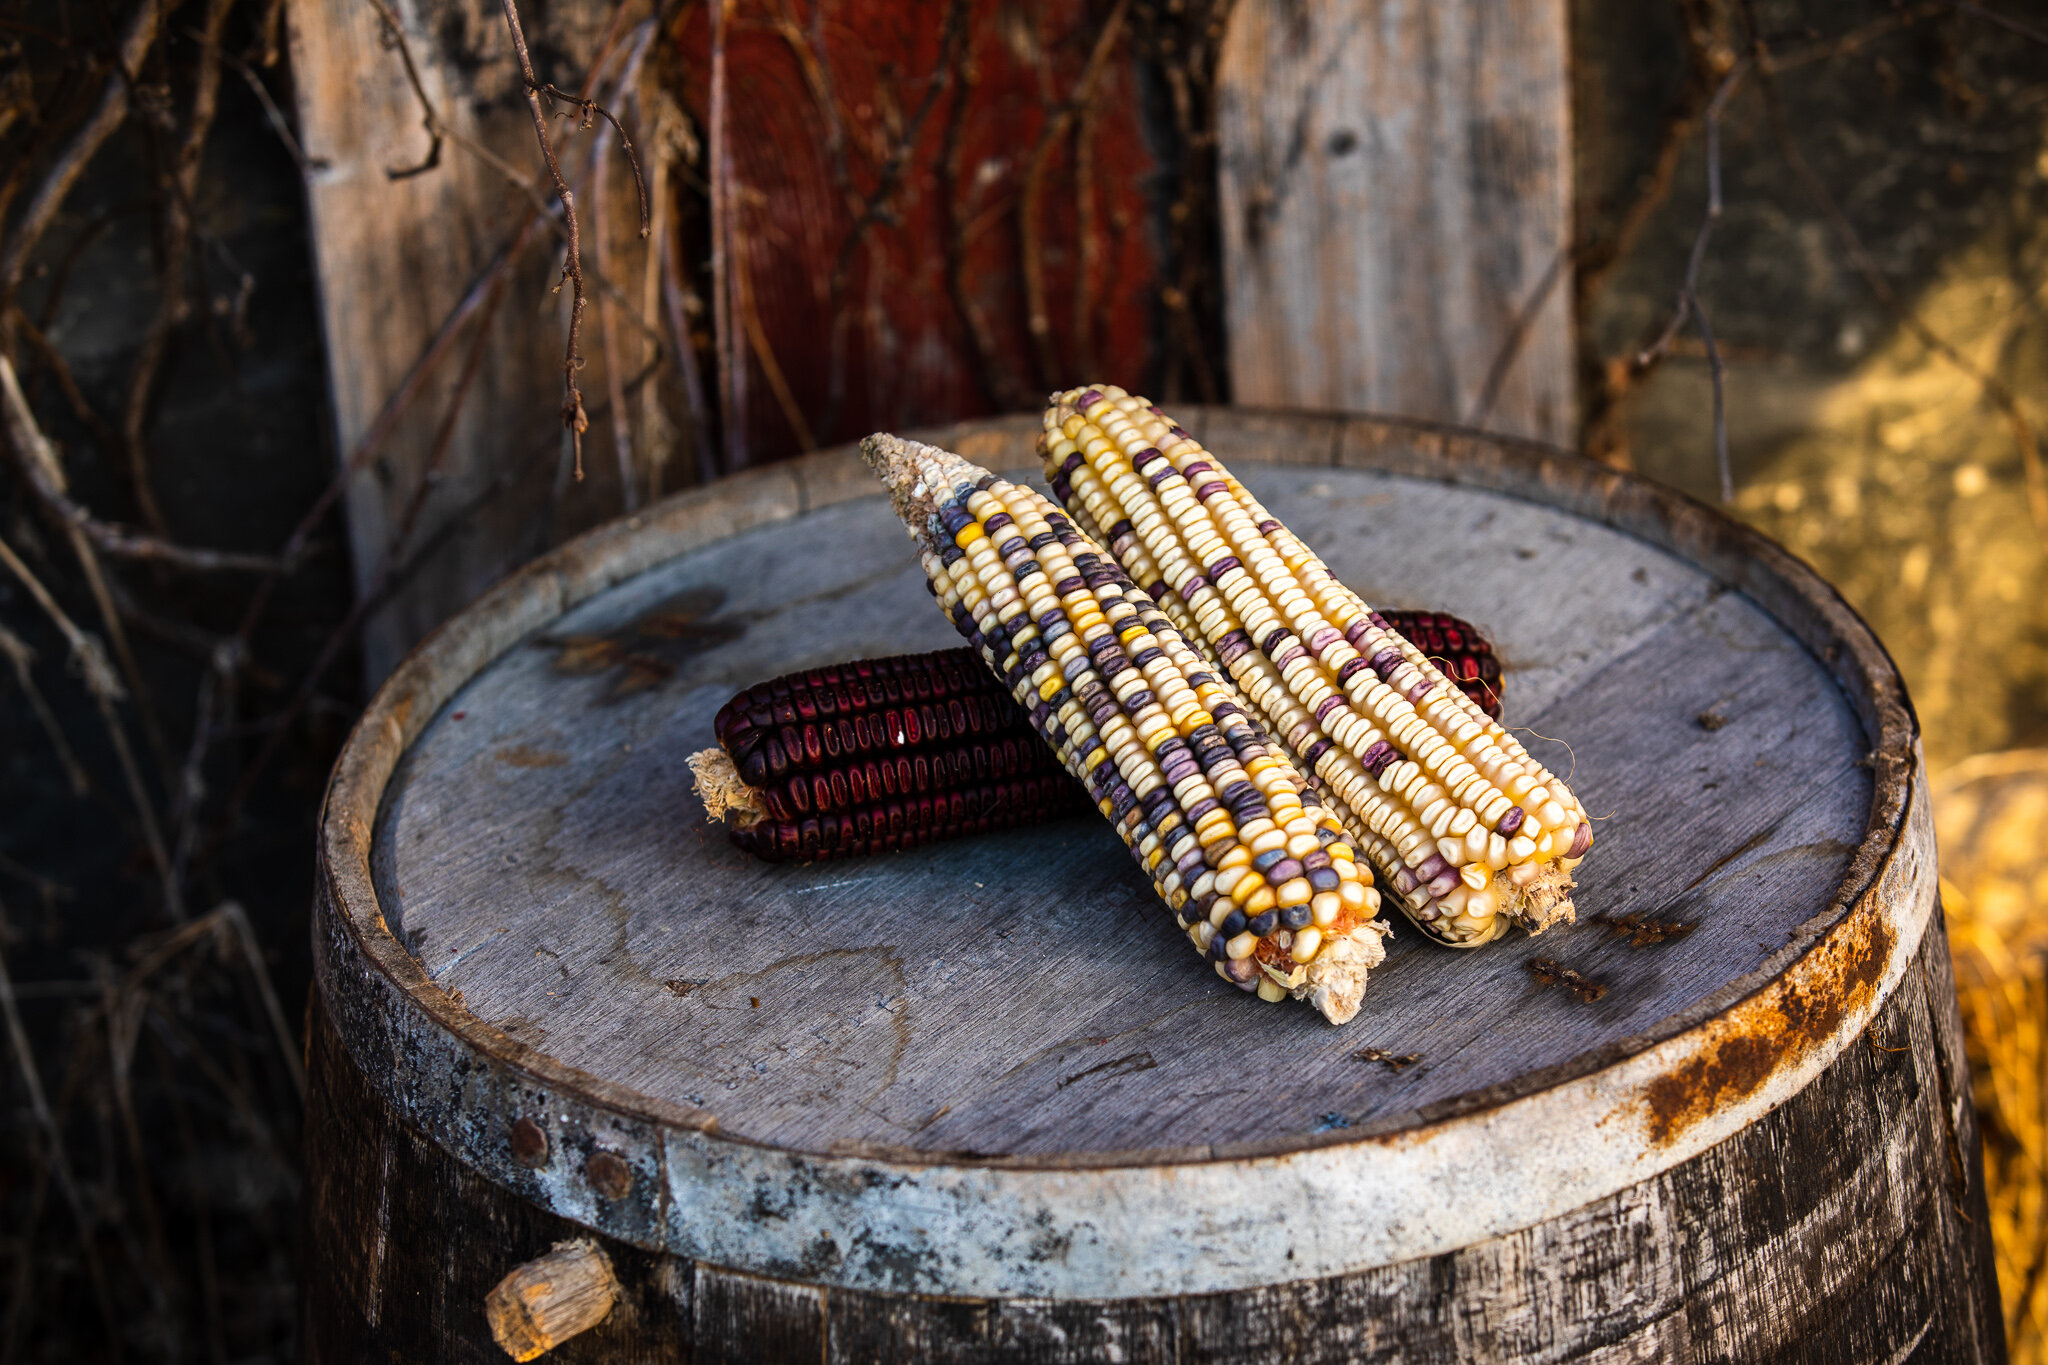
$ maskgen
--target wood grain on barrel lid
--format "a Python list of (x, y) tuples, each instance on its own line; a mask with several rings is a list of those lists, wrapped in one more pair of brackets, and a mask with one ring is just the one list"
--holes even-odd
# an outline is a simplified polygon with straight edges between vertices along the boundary
[[(1303, 1010), (1256, 1005), (1202, 972), (1107, 830), (1086, 820), (863, 862), (790, 869), (747, 863), (704, 824), (680, 758), (709, 740), (709, 715), (734, 687), (792, 667), (948, 642), (901, 535), (876, 498), (833, 496), (709, 544), (638, 556), (636, 573), (586, 563), (598, 586), (518, 639), (502, 629), (432, 695), (434, 712), (379, 791), (373, 902), (413, 956), (375, 950), (395, 989), (336, 1017), (415, 1120), (492, 1173), (595, 1227), (743, 1267), (929, 1292), (1127, 1293), (1325, 1274), (1462, 1244), (1597, 1198), (1686, 1158), (1803, 1085), (1888, 989), (1924, 926), (1933, 880), (1909, 787), (1917, 752), (1897, 698), (1845, 695), (1840, 679), (1881, 691), (1888, 668), (1870, 643), (1829, 664), (1723, 577), (1629, 535), (1537, 502), (1551, 479), (1582, 499), (1609, 478), (1493, 451), (1520, 497), (1357, 468), (1245, 468), (1246, 480), (1350, 581), (1389, 604), (1443, 606), (1492, 630), (1510, 670), (1508, 721), (1571, 744), (1531, 743), (1605, 820), (1580, 880), (1580, 926), (1451, 959), (1401, 931), (1355, 1022), (1333, 1030)], [(569, 1138), (546, 1169), (529, 1172), (501, 1156), (504, 1120), (523, 1104)], [(642, 1178), (625, 1201), (603, 1199), (576, 1174), (598, 1134)], [(1634, 913), (1697, 924), (1685, 938), (1644, 950), (1587, 918)], [(1609, 987), (1593, 1005), (1539, 986), (1524, 967), (1541, 950)], [(626, 690), (589, 641), (630, 640), (656, 681)], [(1824, 593), (1787, 591), (1803, 639), (1843, 631)], [(851, 493), (827, 461), (814, 460), (795, 485)], [(1454, 1173), (1471, 1198), (1450, 1209), (1426, 1190)], [(363, 941), (334, 924), (323, 972)], [(1422, 1059), (1398, 1071), (1360, 1058), (1368, 1048)], [(1321, 1208), (1308, 1228), (1257, 1211)], [(1344, 426), (1324, 421), (1327, 455), (1340, 460)], [(334, 897), (371, 900), (370, 885), (334, 883)], [(869, 1246), (848, 1245), (849, 1218), (870, 1229)], [(1656, 533), (1624, 497), (1615, 516)], [(1892, 718), (1870, 736), (1857, 713)]]

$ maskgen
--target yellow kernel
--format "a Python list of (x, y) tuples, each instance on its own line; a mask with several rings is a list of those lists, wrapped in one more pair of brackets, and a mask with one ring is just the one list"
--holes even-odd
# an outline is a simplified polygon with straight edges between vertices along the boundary
[(1365, 909), (1367, 888), (1356, 880), (1346, 879), (1340, 885), (1337, 893), (1344, 907), (1355, 912)]
[(1261, 1000), (1271, 1003), (1277, 1003), (1288, 998), (1288, 992), (1269, 977), (1262, 977), (1257, 986), (1256, 993)]
[(1283, 908), (1310, 903), (1313, 892), (1306, 878), (1298, 877), (1282, 883), (1276, 890), (1276, 902), (1279, 907)]
[[(1257, 916), (1276, 907), (1276, 895), (1274, 889), (1260, 879), (1256, 888), (1241, 903), (1241, 907), (1248, 916)], [(1240, 882), (1238, 889), (1242, 890), (1245, 884)]]

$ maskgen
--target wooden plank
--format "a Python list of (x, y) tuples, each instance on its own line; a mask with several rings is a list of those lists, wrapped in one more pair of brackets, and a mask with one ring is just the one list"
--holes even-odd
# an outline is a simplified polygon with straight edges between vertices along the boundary
[[(1509, 719), (1571, 743), (1538, 751), (1573, 777), (1603, 831), (1582, 873), (1581, 914), (1639, 912), (1700, 922), (1689, 939), (1636, 951), (1594, 923), (1459, 956), (1431, 947), (1403, 925), (1355, 1023), (1336, 1031), (1300, 1009), (1244, 1002), (1195, 963), (1108, 831), (1085, 819), (882, 859), (798, 869), (750, 863), (702, 823), (681, 759), (710, 741), (709, 715), (738, 685), (831, 659), (951, 644), (900, 532), (877, 498), (847, 501), (689, 554), (597, 596), (472, 681), (425, 731), (392, 784), (376, 846), (386, 913), (434, 980), (522, 1040), (584, 1071), (716, 1116), (723, 1133), (809, 1151), (882, 1143), (927, 1152), (1079, 1157), (1140, 1149), (1227, 1151), (1250, 1140), (1377, 1130), (1640, 1034), (1759, 966), (1835, 894), (1870, 806), (1862, 733), (1821, 665), (1743, 597), (1635, 539), (1516, 499), (1356, 471), (1249, 467), (1246, 481), (1349, 580), (1403, 604), (1486, 611), (1510, 668)], [(630, 669), (567, 676), (556, 669), (569, 638), (638, 639), (674, 672), (649, 690), (619, 695)], [(708, 618), (737, 636), (696, 646), (633, 633), (632, 622), (722, 591)], [(1523, 963), (1538, 951), (1560, 956), (1612, 988), (1592, 1007), (1534, 985)], [(1214, 1059), (1266, 1052), (1288, 1059), (1284, 1097), (1235, 1083)], [(1416, 557), (1414, 527), (1446, 526), (1462, 552)], [(1368, 1045), (1426, 1058), (1398, 1075), (1352, 1056)]]
[[(514, 237), (532, 202), (468, 143), (530, 179), (544, 176), (500, 8), (493, 0), (460, 0), (430, 7), (417, 0), (392, 0), (427, 94), (450, 133), (433, 168), (396, 179), (390, 173), (423, 166), (432, 146), (399, 55), (385, 45), (377, 8), (366, 0), (296, 0), (289, 21), (299, 125), (311, 165), (307, 191), (338, 454), (353, 453), (445, 321)], [(544, 532), (571, 533), (621, 510), (621, 491), (602, 422), (588, 436), (590, 482), (556, 500), (564, 316), (551, 296), (557, 268), (551, 232), (542, 224), (506, 270), (463, 407), (437, 465), (432, 452), (479, 324), (466, 327), (374, 459), (350, 472), (344, 495), (358, 593), (371, 591), (388, 555), (410, 553), (430, 529), (482, 498), (485, 503), (363, 630), (364, 672), (373, 683), (385, 676), (414, 641), (546, 543)], [(570, 0), (523, 16), (545, 80), (579, 86), (614, 7)], [(586, 323), (586, 402), (597, 407), (605, 390), (594, 305)], [(572, 137), (556, 125), (568, 171), (587, 192), (589, 138)], [(411, 536), (399, 534), (430, 466), (437, 471)], [(612, 265), (621, 278), (639, 279), (622, 255)]]
[(1370, 410), (1484, 424), (1490, 429), (1570, 444), (1575, 439), (1570, 303), (1571, 175), (1567, 29), (1564, 0), (1305, 0), (1301, 4), (1245, 3), (1234, 8), (1218, 69), (1219, 196), (1224, 250), (1224, 293), (1234, 396), (1239, 403)]

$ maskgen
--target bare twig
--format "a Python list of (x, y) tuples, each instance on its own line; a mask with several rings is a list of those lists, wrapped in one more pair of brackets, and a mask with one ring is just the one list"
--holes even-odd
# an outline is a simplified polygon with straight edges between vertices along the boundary
[(159, 878), (167, 912), (177, 921), (185, 918), (183, 903), (157, 819), (115, 706), (122, 695), (121, 685), (98, 642), (77, 627), (5, 539), (0, 539), (0, 563), (13, 573), (65, 639), (98, 708), (136, 808), (136, 814)]
[(736, 300), (740, 318), (754, 355), (786, 421), (794, 434), (800, 450), (807, 452), (817, 448), (811, 430), (776, 358), (754, 305), (744, 237), (735, 235), (731, 241), (732, 255), (730, 266), (735, 284)]
[(121, 431), (131, 490), (143, 522), (159, 535), (168, 535), (168, 524), (156, 499), (149, 469), (145, 427), (158, 373), (176, 327), (186, 318), (186, 264), (194, 229), (195, 200), (201, 159), (218, 106), (221, 34), (235, 0), (209, 0), (199, 40), (199, 55), (185, 134), (163, 183), (165, 194), (158, 308), (131, 369)]
[(502, 7), (518, 61), (538, 142), (555, 187), (568, 235), (563, 276), (571, 287), (571, 302), (564, 362), (565, 396), (562, 411), (564, 427), (570, 434), (575, 454), (576, 478), (582, 478), (582, 438), (590, 423), (576, 379), (583, 362), (580, 350), (581, 323), (585, 304), (585, 289), (581, 262), (580, 231), (573, 194), (563, 176), (547, 126), (547, 117), (541, 101), (543, 89), (536, 77), (515, 0), (502, 0)]
[(1568, 244), (1559, 247), (1529, 298), (1515, 316), (1490, 365), (1468, 425), (1484, 429), (1506, 380), (1522, 350), (1538, 316), (1561, 278), (1573, 254)]
[(1986, 8), (1969, 0), (1952, 0), (1953, 9), (1985, 20), (2036, 43), (2048, 44), (2048, 33), (2042, 30)]
[(1093, 99), (1095, 86), (1122, 31), (1129, 0), (1119, 0), (1102, 27), (1073, 95), (1050, 116), (1042, 130), (1026, 173), (1018, 212), (1020, 249), (1028, 331), (1034, 343), (1041, 387), (1061, 384), (1061, 368), (1053, 350), (1043, 277), (1043, 255), (1038, 236), (1046, 170), (1058, 143), (1066, 137), (1082, 107)]
[[(639, 505), (631, 424), (623, 397), (624, 364), (615, 317), (617, 309), (609, 289), (599, 298), (599, 327), (608, 397), (613, 416), (610, 426), (621, 485), (622, 508), (630, 514)], [(608, 275), (607, 178), (604, 162), (610, 137), (615, 133), (625, 145), (639, 190), (641, 215), (640, 234), (644, 241), (650, 230), (646, 189), (640, 178), (640, 168), (618, 119), (587, 100), (582, 108), (602, 112), (608, 123), (593, 141), (591, 156), (591, 218), (595, 272), (602, 277)], [(619, 89), (631, 89), (656, 31), (652, 20), (643, 21), (620, 74)]]
[[(1765, 70), (1761, 79), (1767, 111), (1781, 155), (1819, 209), (1870, 292), (1900, 326), (1978, 385), (1981, 394), (2005, 415), (2022, 462), (2031, 518), (2038, 534), (2048, 538), (2048, 476), (2033, 426), (2012, 390), (1994, 374), (1974, 363), (1904, 304), (1829, 191), (1799, 150), (1776, 83)], [(1766, 51), (1758, 39), (1758, 51)]]
[[(123, 1352), (104, 1269), (99, 1259), (93, 1224), (80, 1194), (57, 1122), (50, 1106), (16, 1002), (12, 978), (7, 969), (4, 956), (0, 954), (0, 1006), (33, 1115), (47, 1147), (47, 1161), (77, 1226), (83, 1255), (114, 1356), (118, 1359)], [(0, 906), (0, 919), (4, 919), (5, 909)]]
[(56, 216), (74, 184), (101, 147), (126, 117), (130, 88), (148, 50), (154, 44), (164, 12), (164, 0), (142, 0), (123, 34), (116, 56), (117, 69), (108, 74), (98, 106), (51, 165), (0, 252), (0, 305), (12, 304), (29, 256)]
[(708, 406), (689, 325), (690, 304), (697, 302), (680, 259), (679, 233), (656, 237), (653, 249), (661, 256), (662, 292), (677, 366), (681, 377), (691, 423), (691, 435), (697, 458), (700, 482), (708, 484), (718, 476), (720, 461), (711, 439)]
[(5, 655), (56, 755), (74, 794), (83, 798), (92, 787), (87, 774), (70, 747), (55, 716), (34, 680), (32, 669), (34, 653), (24, 640), (0, 624), (0, 653)]
[(0, 409), (17, 465), (32, 493), (56, 522), (83, 535), (100, 551), (117, 557), (152, 561), (173, 567), (202, 572), (233, 571), (263, 573), (280, 572), (286, 565), (269, 557), (186, 547), (159, 537), (100, 521), (69, 497), (60, 462), (29, 408), (13, 365), (0, 354)]
[(245, 960), (279, 1049), (279, 1054), (302, 1104), (307, 1094), (307, 1081), (300, 1053), (282, 1009), (255, 933), (242, 906), (236, 902), (226, 902), (217, 911), (232, 930)]
[(744, 360), (739, 354), (735, 323), (734, 290), (730, 278), (732, 220), (735, 215), (729, 144), (726, 38), (733, 0), (712, 0), (708, 133), (713, 311), (713, 336), (727, 473), (747, 466)]
[(1657, 338), (1634, 357), (1632, 368), (1638, 373), (1647, 372), (1669, 348), (1688, 316), (1697, 323), (1710, 366), (1716, 464), (1723, 503), (1733, 502), (1734, 490), (1725, 417), (1724, 370), (1705, 307), (1697, 294), (1699, 275), (1710, 239), (1723, 214), (1720, 138), (1721, 117), (1731, 96), (1753, 64), (1753, 59), (1747, 56), (1732, 66), (1704, 113), (1708, 191), (1708, 203), (1689, 254), (1685, 275), (1678, 291), (1672, 316)]

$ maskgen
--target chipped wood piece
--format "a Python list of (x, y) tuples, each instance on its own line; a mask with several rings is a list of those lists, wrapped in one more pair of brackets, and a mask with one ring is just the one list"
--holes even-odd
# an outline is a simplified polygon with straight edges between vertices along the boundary
[(1362, 1061), (1382, 1063), (1390, 1070), (1398, 1073), (1407, 1067), (1423, 1060), (1422, 1055), (1418, 1053), (1412, 1053), (1397, 1055), (1378, 1048), (1368, 1047), (1357, 1052), (1353, 1056)]
[(595, 1241), (587, 1238), (555, 1243), (551, 1251), (510, 1271), (487, 1295), (484, 1306), (494, 1340), (515, 1361), (529, 1362), (600, 1323), (611, 1311), (620, 1293), (609, 1259)]
[(1619, 915), (1603, 913), (1592, 916), (1591, 922), (1602, 925), (1613, 931), (1632, 947), (1638, 948), (1652, 946), (1685, 937), (1699, 927), (1697, 922), (1674, 920), (1660, 920), (1639, 911)]

